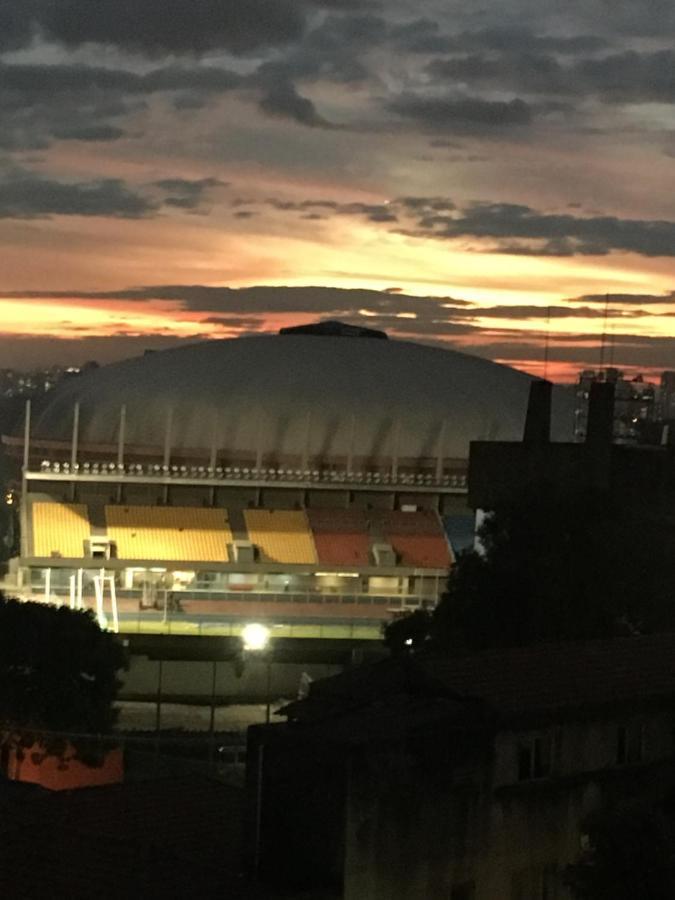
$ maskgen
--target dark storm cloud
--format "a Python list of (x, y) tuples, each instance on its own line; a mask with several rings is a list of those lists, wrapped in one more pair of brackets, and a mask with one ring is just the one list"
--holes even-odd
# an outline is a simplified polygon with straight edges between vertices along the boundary
[[(479, 202), (457, 209), (451, 198), (429, 197), (401, 197), (381, 206), (358, 203), (336, 203), (328, 200), (302, 201), (267, 200), (266, 204), (281, 212), (299, 213), (313, 210), (326, 215), (351, 215), (373, 221), (394, 224), (393, 230), (416, 238), (441, 240), (476, 239), (481, 243), (472, 249), (516, 255), (553, 256), (595, 255), (603, 256), (613, 252), (627, 252), (649, 257), (675, 257), (675, 221), (661, 220), (623, 219), (611, 216), (579, 216), (570, 214), (545, 213), (521, 204)], [(379, 210), (383, 213), (379, 218), (372, 213)]]
[[(470, 340), (470, 352), (485, 357), (519, 362), (541, 360), (545, 334), (544, 328), (523, 332), (520, 322), (578, 316), (597, 320), (604, 317), (604, 305), (609, 301), (609, 315), (614, 318), (627, 316), (622, 306), (636, 300), (644, 304), (675, 301), (675, 295), (616, 295), (567, 299), (548, 308), (530, 305), (482, 307), (452, 298), (414, 297), (396, 292), (323, 288), (259, 287), (235, 289), (195, 285), (165, 285), (94, 294), (81, 292), (3, 292), (3, 297), (27, 299), (86, 299), (92, 301), (134, 300), (140, 303), (156, 300), (175, 300), (185, 311), (212, 313), (201, 320), (200, 325), (216, 325), (249, 335), (267, 332), (266, 317), (277, 313), (305, 314), (308, 322), (327, 317), (386, 330), (390, 336), (467, 349), (466, 339)], [(187, 341), (161, 334), (140, 337), (121, 331), (109, 337), (83, 338), (73, 341), (12, 336), (6, 347), (9, 364), (21, 365), (21, 356), (12, 364), (16, 348), (45, 360), (65, 360), (70, 363), (93, 358), (106, 361), (141, 353), (144, 349), (174, 346), (201, 338), (197, 333)], [(675, 338), (652, 338), (623, 331), (612, 335), (617, 365), (667, 366), (675, 350)], [(586, 333), (554, 333), (549, 334), (550, 359), (587, 365), (595, 359), (599, 337)], [(513, 319), (513, 327), (488, 327), (484, 319)], [(0, 349), (5, 346), (0, 334)], [(636, 317), (641, 310), (633, 308)]]
[(232, 90), (241, 83), (241, 79), (229, 70), (212, 67), (160, 67), (142, 75), (130, 71), (75, 64), (24, 64), (6, 65), (0, 63), (0, 115), (2, 119), (0, 147), (10, 150), (41, 149), (58, 139), (89, 141), (117, 140), (125, 135), (121, 122), (132, 113), (145, 108), (148, 98), (161, 93), (199, 96), (200, 100)]
[(484, 100), (477, 97), (438, 97), (409, 93), (400, 95), (387, 103), (388, 110), (405, 119), (410, 119), (427, 131), (435, 132), (472, 131), (482, 131), (527, 126), (531, 124), (533, 117), (532, 109), (526, 102), (519, 98), (504, 101)]
[(629, 36), (650, 37), (648, 36), (666, 37), (675, 33), (675, 7), (670, 0), (569, 0), (565, 7), (565, 13), (579, 30), (585, 28), (591, 32), (612, 33)]
[(496, 55), (470, 53), (432, 61), (427, 70), (434, 79), (454, 84), (457, 80), (477, 86), (513, 90), (537, 95), (594, 96), (611, 103), (650, 102), (675, 103), (675, 52), (668, 50), (653, 52), (628, 51), (601, 56), (562, 61), (553, 54), (538, 52), (536, 42), (533, 47), (513, 48)]
[(15, 2), (3, 2), (0, 6), (0, 50), (8, 51), (22, 48), (29, 44), (33, 36), (34, 26), (30, 16), (26, 14), (26, 7), (15, 0)]
[(328, 127), (329, 123), (320, 116), (311, 100), (300, 95), (294, 85), (288, 81), (282, 81), (270, 85), (266, 88), (259, 103), (261, 110), (270, 115), (292, 120), (300, 124), (312, 127)]
[(568, 214), (546, 214), (524, 205), (496, 203), (478, 203), (468, 207), (456, 216), (429, 216), (419, 219), (414, 232), (417, 236), (451, 239), (469, 237), (492, 241), (494, 251), (515, 254), (559, 256), (586, 255), (605, 255), (614, 251), (634, 253), (650, 257), (662, 256), (667, 257), (675, 256), (675, 222), (663, 220), (622, 219), (610, 216), (580, 217)]
[(26, 44), (32, 32), (36, 30), (49, 39), (71, 47), (92, 43), (118, 47), (126, 51), (158, 55), (175, 54), (197, 54), (220, 49), (237, 54), (246, 54), (272, 47), (282, 46), (299, 38), (304, 32), (306, 17), (303, 5), (293, 0), (93, 0), (4, 0), (4, 18), (9, 24), (7, 40), (10, 46)]
[[(642, 317), (646, 315), (645, 311), (638, 308), (628, 311), (614, 307), (609, 308), (605, 311), (604, 307), (578, 306), (561, 306), (553, 305), (548, 307), (531, 305), (500, 305), (502, 306), (483, 307), (471, 313), (477, 317), (524, 320), (530, 319), (593, 318), (625, 318)], [(616, 298), (614, 294), (612, 300), (616, 303)]]
[(453, 309), (473, 308), (473, 303), (451, 298), (418, 297), (399, 293), (360, 289), (353, 290), (325, 287), (278, 287), (260, 286), (238, 289), (197, 285), (156, 285), (110, 292), (3, 292), (3, 297), (19, 299), (87, 299), (95, 301), (130, 300), (142, 302), (154, 300), (176, 301), (186, 311), (235, 315), (301, 312), (320, 316), (358, 313), (362, 308), (381, 315), (413, 314), (419, 316), (450, 316)]
[(199, 208), (204, 200), (207, 193), (216, 188), (226, 187), (227, 183), (215, 178), (207, 178), (192, 180), (181, 178), (169, 178), (153, 182), (151, 186), (156, 187), (165, 193), (163, 200), (164, 205), (187, 210), (195, 210)]
[(454, 37), (452, 49), (458, 52), (470, 49), (483, 49), (506, 52), (550, 53), (563, 55), (600, 52), (608, 47), (607, 38), (590, 34), (565, 35), (539, 34), (520, 26), (506, 26), (489, 28), (471, 32), (464, 32)]
[(71, 183), (45, 178), (29, 172), (14, 172), (0, 179), (0, 218), (33, 218), (57, 215), (102, 216), (120, 218), (139, 218), (155, 212), (157, 207), (152, 201), (131, 189), (119, 179), (103, 179), (87, 182)]
[(580, 302), (595, 304), (606, 304), (608, 296), (611, 303), (648, 305), (675, 304), (675, 291), (665, 294), (656, 295), (648, 294), (625, 294), (621, 293), (584, 295), (575, 299)]
[(136, 219), (158, 215), (164, 207), (195, 211), (206, 199), (210, 191), (224, 184), (213, 177), (191, 181), (186, 179), (165, 179), (146, 185), (132, 186), (119, 179), (97, 179), (89, 181), (70, 181), (50, 178), (29, 170), (10, 167), (0, 177), (0, 219), (15, 219), (45, 218), (53, 216), (86, 216)]
[(245, 329), (249, 332), (261, 331), (265, 325), (260, 320), (252, 317), (240, 316), (233, 315), (231, 316), (210, 316), (200, 320), (200, 324), (205, 324), (221, 326), (227, 328), (235, 328), (239, 331)]
[(398, 218), (393, 207), (388, 204), (369, 204), (360, 202), (344, 203), (324, 200), (299, 202), (279, 200), (274, 198), (269, 198), (265, 202), (269, 207), (284, 212), (298, 212), (304, 214), (310, 214), (314, 217), (324, 218), (327, 213), (343, 216), (361, 216), (372, 222), (379, 223), (397, 222)]
[(597, 53), (608, 46), (608, 41), (599, 35), (583, 34), (565, 36), (545, 33), (539, 34), (527, 28), (518, 25), (494, 27), (471, 31), (461, 31), (454, 33), (442, 29), (438, 21), (430, 19), (419, 19), (390, 27), (389, 36), (394, 46), (411, 53), (430, 54), (450, 53), (454, 54), (485, 50), (505, 52), (550, 53), (565, 55)]

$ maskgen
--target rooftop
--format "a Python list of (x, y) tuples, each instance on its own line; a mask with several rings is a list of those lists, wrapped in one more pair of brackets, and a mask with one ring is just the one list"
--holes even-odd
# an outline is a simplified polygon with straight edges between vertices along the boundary
[(460, 655), (450, 659), (425, 658), (390, 659), (313, 683), (308, 698), (285, 707), (283, 711), (291, 721), (310, 724), (371, 711), (394, 698), (417, 697), (426, 702), (432, 697), (468, 703), (467, 709), (475, 709), (474, 701), (479, 701), (501, 721), (532, 717), (562, 717), (635, 702), (671, 700), (675, 697), (675, 634), (654, 635), (541, 645)]

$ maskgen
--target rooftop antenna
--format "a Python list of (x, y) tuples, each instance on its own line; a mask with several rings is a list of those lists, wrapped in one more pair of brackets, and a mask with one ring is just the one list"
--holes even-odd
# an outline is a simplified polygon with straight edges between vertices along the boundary
[(547, 381), (548, 375), (549, 349), (550, 335), (550, 326), (551, 306), (549, 305), (547, 309), (546, 328), (544, 347), (543, 374), (543, 379)]
[(615, 338), (615, 334), (614, 325), (610, 325), (609, 342), (609, 363), (610, 367), (614, 367)]
[(605, 348), (607, 340), (607, 326), (609, 302), (609, 295), (607, 292), (605, 296), (605, 301), (603, 321), (603, 329), (601, 337), (600, 350), (600, 368), (602, 369), (605, 364)]

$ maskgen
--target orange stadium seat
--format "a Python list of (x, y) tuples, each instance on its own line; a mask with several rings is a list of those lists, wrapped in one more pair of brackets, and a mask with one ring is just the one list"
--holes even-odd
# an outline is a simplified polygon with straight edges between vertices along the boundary
[(105, 506), (105, 514), (108, 538), (115, 543), (118, 558), (125, 559), (205, 561), (228, 561), (227, 545), (233, 541), (226, 510), (182, 507)]
[(369, 541), (366, 516), (362, 510), (314, 509), (307, 511), (308, 520), (313, 533), (318, 559), (323, 564), (337, 566), (354, 566), (361, 567), (369, 565)]
[(318, 558), (306, 515), (303, 511), (280, 510), (248, 509), (243, 512), (250, 541), (258, 547), (263, 561), (269, 561), (293, 564), (316, 563)]
[(448, 569), (452, 563), (452, 556), (449, 544), (438, 515), (432, 511), (405, 512), (401, 511), (373, 511), (370, 515), (372, 529), (378, 530), (392, 546), (399, 557), (403, 565), (422, 568)]
[(37, 557), (59, 556), (65, 558), (78, 558), (84, 556), (84, 543), (90, 536), (91, 530), (86, 506), (81, 504), (67, 504), (52, 502), (33, 502), (32, 507), (33, 545), (33, 554)]

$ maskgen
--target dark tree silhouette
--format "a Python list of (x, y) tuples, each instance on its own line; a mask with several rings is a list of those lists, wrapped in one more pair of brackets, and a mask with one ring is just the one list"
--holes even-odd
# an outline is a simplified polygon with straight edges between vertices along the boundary
[(671, 900), (675, 895), (675, 830), (672, 818), (659, 809), (635, 807), (597, 812), (590, 817), (586, 825), (587, 845), (578, 862), (568, 867), (565, 873), (565, 880), (573, 895), (580, 900)]
[(628, 516), (619, 503), (602, 494), (586, 494), (566, 497), (542, 491), (497, 508), (481, 528), (480, 537), (485, 552), (470, 551), (461, 555), (451, 572), (446, 592), (433, 615), (428, 620), (428, 633), (420, 636), (420, 620), (404, 619), (389, 627), (385, 638), (393, 650), (404, 650), (411, 637), (413, 649), (421, 646), (437, 651), (457, 647), (482, 648), (525, 645), (540, 641), (581, 639), (675, 628), (671, 591), (675, 580), (675, 569), (672, 539), (662, 519), (650, 516), (650, 510)]
[[(92, 613), (0, 597), (0, 725), (5, 741), (18, 741), (25, 747), (39, 739), (49, 751), (58, 753), (65, 742), (56, 733), (111, 734), (117, 714), (114, 704), (120, 684), (117, 675), (126, 664), (126, 653), (122, 644), (114, 634), (101, 630)], [(89, 742), (73, 740), (72, 744), (84, 754), (89, 750)]]

